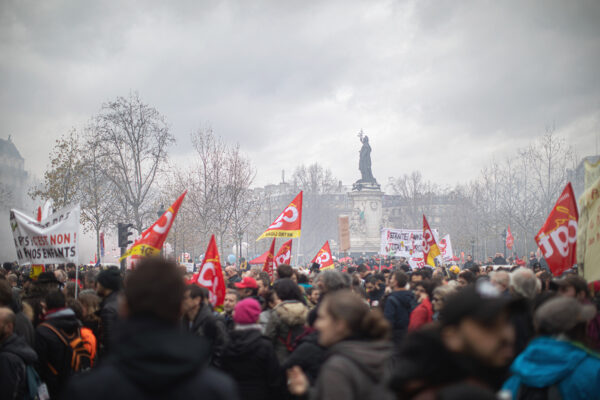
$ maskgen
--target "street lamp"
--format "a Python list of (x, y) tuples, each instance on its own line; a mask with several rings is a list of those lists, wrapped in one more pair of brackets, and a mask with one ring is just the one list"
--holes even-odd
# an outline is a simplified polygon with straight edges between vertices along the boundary
[[(162, 204), (159, 206), (159, 210), (157, 211), (157, 215), (159, 219), (160, 219), (165, 212), (164, 208), (164, 204)], [(163, 250), (161, 247), (160, 253), (161, 257), (163, 254)]]
[(473, 258), (474, 261), (475, 259), (475, 240), (473, 239), (472, 238), (470, 242), (471, 246), (471, 254)]

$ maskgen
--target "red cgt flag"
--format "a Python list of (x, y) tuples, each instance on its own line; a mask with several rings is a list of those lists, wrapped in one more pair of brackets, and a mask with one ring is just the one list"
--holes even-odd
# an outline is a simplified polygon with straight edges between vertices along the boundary
[(274, 237), (268, 253), (262, 270), (268, 273), (271, 280), (272, 282), (274, 278), (275, 259), (274, 261), (274, 251), (276, 239)]
[(289, 205), (284, 210), (278, 217), (256, 241), (268, 237), (274, 237), (295, 238), (300, 237), (301, 233), (302, 205), (302, 200), (303, 192), (301, 191)]
[(565, 271), (572, 267), (576, 262), (576, 245), (578, 221), (578, 211), (571, 183), (569, 182), (558, 199), (548, 218), (538, 233), (535, 238), (539, 248), (541, 249), (549, 267), (554, 276), (559, 276)]
[(274, 264), (275, 262), (275, 267), (277, 267), (282, 264), (290, 264), (291, 262), (292, 239), (290, 239), (282, 245), (277, 254), (275, 257)]
[(159, 254), (166, 239), (170, 229), (187, 192), (187, 189), (169, 208), (158, 220), (142, 233), (141, 238), (135, 241), (129, 249), (121, 256), (120, 260), (132, 256), (135, 258), (140, 258)]
[(210, 294), (210, 300), (214, 307), (218, 307), (224, 303), (226, 289), (219, 254), (214, 235), (212, 235), (206, 252), (198, 273), (193, 276), (189, 283), (193, 283), (208, 289)]
[(510, 227), (509, 225), (507, 229), (506, 242), (506, 246), (508, 249), (512, 249), (514, 244), (514, 238), (511, 232)]
[(320, 265), (320, 270), (333, 269), (334, 265), (329, 244), (327, 240), (322, 248), (318, 252), (317, 254), (311, 262), (316, 263)]

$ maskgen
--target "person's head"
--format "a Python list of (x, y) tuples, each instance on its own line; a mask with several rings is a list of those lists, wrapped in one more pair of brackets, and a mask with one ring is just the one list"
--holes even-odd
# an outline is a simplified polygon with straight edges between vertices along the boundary
[(57, 280), (62, 284), (64, 284), (67, 280), (67, 275), (65, 271), (63, 270), (57, 270), (53, 272)]
[(94, 318), (96, 311), (99, 310), (100, 298), (96, 295), (92, 293), (82, 293), (78, 295), (78, 299), (81, 304), (83, 311), (84, 319), (89, 317)]
[(367, 266), (365, 264), (361, 264), (357, 267), (357, 271), (361, 278), (362, 279), (363, 279), (367, 276), (369, 271)]
[(282, 301), (294, 300), (303, 302), (303, 297), (299, 287), (289, 278), (282, 278), (284, 279), (279, 279), (274, 283), (273, 288), (278, 298)]
[(100, 272), (96, 279), (96, 290), (97, 294), (101, 297), (106, 297), (112, 293), (120, 290), (122, 285), (121, 275), (119, 269), (115, 268), (110, 268)]
[(7, 280), (11, 287), (17, 287), (18, 285), (18, 276), (12, 273), (9, 273), (7, 276)]
[(47, 293), (45, 297), (45, 301), (48, 313), (54, 312), (58, 310), (66, 307), (66, 299), (64, 294), (59, 290), (54, 290)]
[(390, 281), (390, 285), (392, 289), (397, 290), (405, 288), (409, 280), (408, 275), (401, 270), (399, 270), (394, 272), (391, 276)]
[(15, 321), (15, 314), (10, 308), (6, 307), (0, 307), (0, 343), (4, 342), (8, 338), (14, 333)]
[(507, 367), (514, 355), (515, 331), (510, 318), (512, 310), (518, 307), (523, 307), (522, 303), (501, 295), (500, 291), (489, 282), (483, 281), (464, 288), (457, 293), (449, 296), (445, 299), (445, 304), (440, 313), (440, 320), (442, 324), (442, 338), (445, 345), (451, 352), (463, 354), (478, 360), (482, 364), (491, 367)]
[(247, 298), (238, 302), (235, 306), (233, 313), (233, 319), (236, 325), (252, 325), (257, 323), (261, 312), (261, 308), (259, 302), (253, 298)]
[(185, 285), (175, 262), (157, 257), (149, 257), (141, 260), (134, 270), (127, 275), (124, 293), (124, 301), (121, 311), (122, 315), (127, 318), (141, 317), (155, 319), (165, 322), (174, 324), (178, 322), (182, 307)]
[(266, 294), (270, 289), (270, 279), (267, 273), (265, 273), (261, 272), (261, 273), (256, 281), (257, 283), (257, 295), (262, 297), (264, 298)]
[(490, 273), (490, 281), (500, 292), (504, 292), (509, 289), (510, 285), (510, 274), (505, 271), (496, 271)]
[(530, 256), (529, 254), (530, 259), (536, 258), (535, 257), (535, 253), (534, 252), (530, 252)]
[(529, 299), (533, 299), (536, 295), (538, 291), (538, 281), (534, 273), (530, 269), (526, 268), (519, 268), (514, 271), (510, 273), (510, 290), (514, 293), (525, 298)]
[(377, 291), (379, 288), (378, 279), (374, 276), (368, 276), (365, 282), (365, 289), (367, 293), (369, 293), (373, 291)]
[(414, 283), (421, 281), (424, 279), (424, 275), (422, 271), (418, 270), (416, 270), (411, 273), (410, 278), (411, 287), (412, 287)]
[(566, 335), (569, 339), (574, 341), (585, 342), (586, 338), (586, 330), (587, 324), (596, 314), (596, 307), (590, 304), (582, 304), (574, 298), (563, 296), (555, 296), (542, 304), (536, 311), (534, 317), (535, 326), (538, 334), (551, 336), (562, 334)]
[(431, 299), (432, 307), (434, 312), (440, 312), (443, 308), (445, 304), (446, 299), (451, 295), (455, 294), (457, 291), (455, 287), (446, 285), (436, 287), (433, 291), (433, 294)]
[(319, 290), (315, 287), (311, 287), (306, 291), (309, 301), (314, 304), (317, 304), (319, 300), (320, 294)]
[(350, 287), (350, 282), (344, 276), (341, 272), (334, 270), (326, 270), (318, 275), (317, 288), (319, 289), (321, 296), (334, 292), (338, 290), (345, 289)]
[(69, 272), (73, 272), (73, 274), (76, 270), (76, 265), (73, 263), (67, 263), (66, 266), (66, 271)]
[(245, 276), (241, 282), (235, 283), (235, 287), (237, 288), (241, 298), (245, 298), (257, 295), (258, 291), (258, 285), (256, 280), (249, 276)]
[(463, 271), (459, 273), (457, 280), (459, 286), (464, 287), (472, 283), (474, 283), (476, 278), (474, 274), (469, 270), (463, 270)]
[(199, 286), (194, 284), (190, 284), (185, 287), (183, 300), (182, 311), (185, 314), (189, 316), (195, 317), (200, 310), (208, 301), (209, 297), (209, 293), (208, 289)]
[(370, 340), (384, 340), (389, 336), (390, 328), (389, 324), (378, 310), (371, 311), (369, 306), (362, 298), (348, 290), (340, 290), (333, 293), (329, 294), (323, 301), (318, 310), (317, 319), (314, 325), (319, 333), (318, 342), (323, 346), (328, 347), (349, 337)]
[(237, 273), (235, 266), (230, 266), (232, 265), (225, 267), (226, 277), (229, 278), (230, 278), (236, 275)]
[(84, 289), (95, 289), (96, 276), (96, 272), (90, 270), (85, 273), (83, 279), (83, 285)]
[(473, 260), (472, 255), (468, 254), (470, 255), (467, 255), (467, 261), (472, 261)]
[(421, 299), (426, 298), (431, 300), (433, 293), (434, 284), (429, 280), (423, 280), (415, 283), (412, 287), (413, 292), (416, 298)]
[(75, 289), (76, 283), (74, 282), (67, 282), (63, 288), (63, 290), (62, 290), (66, 298), (75, 298)]
[(279, 279), (287, 278), (291, 278), (294, 274), (294, 270), (293, 269), (290, 265), (286, 264), (282, 264), (277, 267), (277, 275)]
[(558, 291), (560, 295), (574, 298), (579, 301), (583, 301), (589, 297), (589, 290), (586, 282), (584, 278), (578, 275), (573, 274), (569, 274), (564, 277), (555, 281), (558, 287)]
[(235, 290), (233, 289), (228, 289), (225, 296), (223, 305), (223, 309), (226, 313), (231, 314), (235, 306), (240, 299), (239, 293)]
[(10, 307), (13, 301), (12, 289), (8, 281), (4, 280), (0, 280), (0, 307)]

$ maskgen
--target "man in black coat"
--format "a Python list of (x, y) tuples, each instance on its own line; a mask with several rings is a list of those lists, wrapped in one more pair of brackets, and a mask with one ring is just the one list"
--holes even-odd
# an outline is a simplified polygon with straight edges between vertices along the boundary
[(384, 316), (390, 323), (392, 327), (392, 338), (395, 344), (400, 344), (407, 331), (410, 320), (410, 314), (416, 305), (416, 300), (412, 292), (406, 289), (408, 281), (408, 277), (403, 271), (395, 271), (390, 278), (390, 285), (393, 291), (384, 299)]
[(259, 302), (252, 298), (247, 298), (237, 303), (234, 310), (235, 329), (230, 333), (230, 340), (221, 357), (220, 368), (231, 376), (237, 382), (242, 400), (277, 400), (282, 398), (283, 392), (283, 374), (270, 339), (262, 335), (261, 327), (258, 323), (261, 308)]
[(34, 365), (37, 361), (37, 356), (34, 350), (28, 346), (23, 338), (14, 334), (15, 320), (15, 314), (8, 308), (4, 307), (0, 307), (0, 398), (10, 400), (24, 398), (27, 391), (27, 386), (26, 365)]
[(123, 319), (117, 326), (113, 350), (100, 365), (87, 374), (74, 377), (67, 387), (64, 398), (69, 399), (180, 399), (200, 398), (222, 400), (239, 398), (233, 381), (221, 373), (207, 366), (211, 348), (204, 338), (197, 337), (179, 329), (179, 315), (182, 307), (185, 285), (175, 263), (159, 258), (146, 258), (129, 274), (124, 292), (124, 300), (120, 312)]
[(114, 335), (114, 328), (118, 319), (118, 295), (122, 285), (120, 271), (116, 268), (110, 268), (99, 273), (96, 282), (96, 291), (98, 295), (102, 300), (100, 304), (99, 315), (101, 320), (102, 334), (99, 340), (100, 355), (103, 356), (109, 352), (111, 347)]

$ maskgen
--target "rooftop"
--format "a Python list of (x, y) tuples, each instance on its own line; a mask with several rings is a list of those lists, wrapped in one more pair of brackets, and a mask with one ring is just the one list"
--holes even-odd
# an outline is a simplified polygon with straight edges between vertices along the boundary
[(21, 160), (24, 160), (22, 156), (20, 154), (13, 142), (11, 137), (9, 134), (8, 139), (0, 139), (0, 156), (4, 156), (8, 157), (17, 158)]

